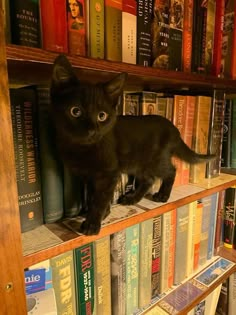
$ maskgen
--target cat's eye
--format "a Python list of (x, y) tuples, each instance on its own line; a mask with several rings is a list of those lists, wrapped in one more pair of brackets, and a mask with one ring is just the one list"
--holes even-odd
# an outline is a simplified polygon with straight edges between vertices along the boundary
[(106, 112), (102, 111), (101, 113), (100, 111), (97, 117), (97, 118), (99, 122), (103, 122), (108, 118), (108, 114)]
[(70, 110), (71, 115), (76, 118), (80, 117), (82, 114), (82, 112), (79, 106), (73, 106)]

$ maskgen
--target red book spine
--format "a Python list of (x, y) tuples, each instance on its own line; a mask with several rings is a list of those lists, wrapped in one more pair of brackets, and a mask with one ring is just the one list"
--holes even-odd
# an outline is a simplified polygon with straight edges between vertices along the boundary
[(225, 0), (219, 0), (217, 1), (216, 2), (216, 18), (217, 20), (215, 24), (214, 37), (213, 57), (212, 70), (212, 74), (218, 77), (221, 73), (221, 64), (222, 44), (223, 32), (224, 20)]
[(183, 37), (183, 50), (182, 48), (183, 56), (182, 54), (183, 62), (183, 71), (186, 72), (191, 72), (191, 68), (192, 50), (192, 41), (193, 13), (193, 0), (185, 0), (184, 3), (184, 18)]
[(61, 0), (41, 0), (40, 3), (41, 25), (42, 27), (42, 45), (44, 49), (56, 52), (64, 53), (68, 52), (67, 26), (66, 2), (67, 1)]

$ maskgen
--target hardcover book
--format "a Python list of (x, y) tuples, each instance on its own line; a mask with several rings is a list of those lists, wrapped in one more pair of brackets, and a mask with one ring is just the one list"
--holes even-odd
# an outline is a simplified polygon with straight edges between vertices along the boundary
[(22, 233), (31, 230), (43, 224), (43, 214), (41, 188), (39, 154), (36, 111), (36, 94), (33, 87), (28, 88), (10, 89), (11, 112), (13, 135), (15, 159), (17, 185), (18, 191), (18, 198), (20, 214), (21, 229)]
[(221, 245), (223, 245), (223, 240), (222, 236), (223, 228), (223, 222), (225, 197), (225, 190), (223, 190), (219, 192), (219, 195), (217, 209), (216, 220), (215, 237), (214, 244), (215, 254), (217, 254)]
[(182, 38), (183, 36), (182, 55), (182, 59), (183, 71), (186, 72), (191, 72), (191, 68), (192, 50), (192, 38), (193, 34), (192, 30), (193, 26), (193, 0), (184, 0), (184, 12), (183, 29), (183, 33)]
[(34, 293), (31, 294), (26, 296), (27, 310), (27, 314), (30, 315), (58, 315), (58, 312), (55, 297), (55, 293), (53, 288), (47, 290)]
[(211, 74), (212, 72), (213, 56), (214, 42), (214, 38), (215, 24), (218, 24), (218, 18), (216, 15), (216, 2), (218, 1), (212, 0), (208, 0), (207, 3), (207, 12), (206, 31), (206, 36), (205, 55), (205, 65), (206, 73)]
[(236, 272), (234, 272), (234, 273), (230, 275), (229, 280), (229, 289), (228, 306), (228, 315), (234, 315), (236, 307)]
[(224, 116), (223, 135), (222, 144), (221, 163), (221, 167), (230, 167), (231, 165), (231, 146), (232, 146), (231, 142), (232, 134), (231, 136), (232, 122), (232, 114), (233, 100), (231, 99), (226, 99), (225, 105)]
[(120, 0), (105, 0), (105, 53), (105, 57), (107, 60), (116, 61), (122, 61), (122, 1)]
[(223, 229), (223, 236), (224, 246), (228, 248), (231, 248), (236, 247), (235, 241), (235, 233), (236, 213), (236, 187), (230, 187), (226, 189), (225, 194), (224, 216)]
[(40, 15), (41, 21), (42, 43), (42, 49), (48, 50), (60, 53), (68, 53), (68, 38), (67, 25), (67, 21), (66, 0), (50, 0), (52, 1), (44, 0), (40, 0)]
[(53, 131), (49, 116), (50, 92), (49, 87), (37, 86), (37, 110), (38, 122), (39, 144), (40, 165), (41, 177), (42, 196), (44, 219), (45, 223), (52, 223), (57, 221), (62, 218), (64, 214), (63, 205), (63, 168), (58, 158), (53, 141)]
[(77, 313), (85, 315), (93, 314), (94, 308), (94, 262), (93, 243), (90, 243), (83, 246), (79, 247), (74, 250), (74, 259), (76, 290)]
[(122, 62), (130, 63), (132, 64), (136, 64), (137, 50), (137, 1), (131, 0), (123, 0), (122, 3)]
[(138, 65), (146, 66), (150, 66), (151, 64), (151, 49), (152, 45), (151, 30), (151, 26), (152, 20), (151, 22), (153, 7), (153, 1), (151, 0), (144, 0), (142, 1), (137, 1), (137, 61), (136, 61)]
[(216, 232), (216, 231), (217, 211), (219, 199), (219, 193), (215, 193), (210, 196), (211, 198), (210, 218), (210, 222), (208, 230), (208, 243), (207, 258), (208, 260), (212, 258), (214, 253), (214, 244)]
[(197, 201), (192, 201), (194, 202), (189, 203), (189, 223), (188, 232), (187, 251), (187, 257), (186, 261), (187, 261), (186, 273), (187, 277), (191, 274), (193, 273), (194, 263), (194, 231), (196, 224), (197, 205)]
[(26, 0), (24, 1), (18, 0), (5, 1), (9, 2), (10, 8), (10, 22), (11, 38), (11, 42), (18, 45), (34, 47), (41, 47), (40, 19), (39, 10), (39, 0)]
[(67, 6), (68, 40), (68, 49), (70, 54), (74, 55), (78, 55), (85, 56), (86, 54), (86, 11), (85, 0), (79, 0), (81, 1), (73, 0), (67, 0), (68, 4)]
[(194, 253), (193, 264), (193, 270), (195, 271), (198, 269), (199, 265), (200, 249), (201, 233), (201, 229), (203, 217), (203, 203), (200, 201), (198, 201), (197, 204), (195, 219), (194, 231), (192, 232), (194, 233), (193, 238)]
[(156, 94), (155, 92), (143, 91), (141, 92), (140, 93), (139, 98), (140, 114), (143, 115), (156, 115), (157, 113), (157, 107), (158, 105), (156, 99)]
[(231, 130), (231, 150), (230, 163), (230, 167), (235, 168), (236, 168), (236, 99), (233, 99), (232, 109), (232, 113)]
[(76, 302), (75, 285), (75, 281), (74, 266), (75, 266), (73, 250), (70, 250), (60, 255), (50, 258), (50, 263), (52, 270), (52, 276), (53, 286), (55, 293), (57, 308), (58, 314), (67, 314), (76, 315)]
[(162, 222), (161, 214), (153, 219), (153, 227), (152, 248), (152, 261), (151, 282), (151, 297), (152, 299), (159, 295), (160, 293), (160, 279), (161, 259), (161, 241), (162, 233), (161, 235), (162, 226), (161, 228)]

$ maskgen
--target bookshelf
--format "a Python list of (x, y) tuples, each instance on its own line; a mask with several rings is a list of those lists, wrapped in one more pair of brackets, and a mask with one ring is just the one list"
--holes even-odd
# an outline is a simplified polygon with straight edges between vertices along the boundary
[[(0, 182), (1, 200), (0, 207), (2, 215), (0, 222), (0, 239), (1, 267), (0, 276), (1, 280), (0, 293), (0, 300), (5, 302), (1, 305), (2, 314), (16, 315), (27, 314), (24, 289), (24, 276), (23, 269), (33, 264), (54, 256), (125, 228), (185, 204), (236, 184), (236, 175), (223, 174), (218, 178), (203, 182), (199, 192), (184, 196), (176, 200), (154, 208), (146, 212), (111, 225), (105, 226), (97, 236), (80, 236), (66, 229), (61, 224), (52, 224), (47, 227), (62, 239), (61, 243), (48, 248), (45, 248), (27, 255), (23, 255), (19, 216), (14, 160), (8, 89), (10, 85), (19, 84), (23, 85), (32, 84), (49, 83), (53, 62), (57, 54), (39, 49), (28, 48), (12, 45), (5, 45), (3, 29), (3, 15), (0, 2), (0, 89), (1, 93), (0, 102), (0, 124), (1, 128), (0, 137)], [(107, 80), (119, 72), (127, 72), (129, 76), (127, 85), (132, 88), (132, 86), (138, 86), (143, 88), (156, 89), (164, 88), (203, 91), (213, 91), (213, 89), (222, 89), (229, 93), (236, 93), (236, 81), (203, 75), (170, 71), (166, 71), (121, 63), (70, 56), (69, 59), (75, 69), (81, 68), (78, 75), (94, 82)], [(236, 267), (225, 274), (199, 298), (186, 308), (182, 314), (189, 310), (208, 294), (232, 272), (236, 271)], [(236, 262), (236, 252), (222, 248), (218, 254)]]

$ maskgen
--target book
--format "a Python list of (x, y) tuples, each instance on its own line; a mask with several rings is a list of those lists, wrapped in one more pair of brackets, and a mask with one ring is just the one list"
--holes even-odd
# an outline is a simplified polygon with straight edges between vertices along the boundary
[(216, 220), (215, 237), (214, 244), (215, 254), (217, 254), (220, 248), (223, 244), (222, 233), (223, 235), (223, 227), (222, 229), (223, 223), (224, 210), (225, 196), (225, 190), (221, 190), (219, 193), (217, 209)]
[[(209, 130), (210, 113), (212, 98), (207, 96), (203, 96), (199, 95), (200, 96), (196, 96), (196, 100), (195, 111), (193, 131), (192, 148), (195, 152), (203, 154), (207, 153)], [(201, 180), (205, 178), (206, 167), (206, 163), (205, 162), (197, 164), (190, 165), (190, 183), (197, 183)]]
[(232, 116), (232, 112), (233, 100), (231, 99), (226, 99), (225, 104), (224, 116), (223, 135), (222, 143), (221, 158), (221, 167), (230, 167), (231, 165), (231, 136)]
[(232, 168), (236, 168), (236, 99), (233, 99), (232, 110), (232, 114), (231, 112), (232, 117), (231, 124), (231, 144), (230, 161), (230, 167)]
[(228, 308), (229, 290), (229, 278), (223, 281), (220, 293), (219, 298), (216, 309), (216, 311), (215, 315), (228, 315)]
[(40, 0), (40, 14), (41, 22), (42, 44), (43, 49), (60, 53), (68, 53), (68, 39), (67, 24), (67, 20), (66, 1), (62, 0), (52, 1), (44, 0)]
[(192, 50), (192, 38), (193, 34), (192, 30), (193, 26), (193, 1), (191, 0), (184, 0), (184, 12), (183, 29), (183, 33), (182, 37), (183, 39), (182, 44), (183, 42), (182, 49), (182, 59), (183, 71), (186, 72), (191, 72), (191, 68)]
[(24, 0), (26, 1), (17, 0), (5, 1), (9, 2), (10, 10), (10, 20), (11, 42), (14, 44), (25, 46), (36, 47), (41, 47), (41, 38), (40, 25), (39, 4), (39, 0)]
[(66, 314), (68, 313), (72, 315), (76, 315), (76, 304), (75, 285), (75, 281), (74, 266), (75, 266), (73, 250), (70, 250), (66, 252), (57, 256), (50, 258), (50, 263), (52, 270), (52, 278), (53, 286), (55, 293), (58, 314)]
[(152, 299), (159, 295), (160, 293), (160, 279), (161, 259), (161, 241), (162, 233), (161, 235), (162, 227), (162, 221), (161, 214), (153, 219), (153, 227), (152, 248), (152, 261), (151, 282), (151, 297)]
[(93, 314), (94, 308), (94, 263), (93, 242), (88, 244), (84, 245), (74, 249), (74, 266), (75, 270), (76, 300), (77, 307), (76, 309), (78, 314), (82, 314), (86, 315), (89, 314)]
[(100, 239), (99, 239), (94, 242), (94, 249), (95, 271), (95, 299), (96, 303), (95, 306), (97, 314), (104, 314), (111, 315), (111, 275), (110, 268), (111, 270), (110, 251), (110, 236), (106, 236)]
[(218, 1), (212, 0), (208, 0), (207, 3), (207, 11), (206, 30), (206, 39), (205, 50), (205, 72), (209, 74), (213, 73), (212, 72), (213, 56), (214, 44), (214, 40), (215, 24), (219, 24), (216, 21), (216, 18), (218, 22), (218, 16), (216, 16), (216, 2)]
[(105, 51), (104, 44), (105, 40), (104, 27), (104, 19), (105, 19), (104, 15), (105, 11), (104, 6), (104, 0), (91, 0), (87, 2), (89, 2), (89, 6), (87, 6), (87, 22), (89, 26), (87, 28), (87, 37), (89, 38), (89, 42), (87, 51), (89, 56), (93, 58), (97, 58), (104, 59), (105, 55)]
[(86, 54), (86, 11), (85, 0), (68, 0), (67, 10), (67, 14), (68, 36), (68, 52), (73, 55), (78, 55), (85, 56)]
[(208, 141), (207, 154), (214, 154), (215, 156), (214, 160), (210, 161), (206, 164), (206, 177), (211, 178), (217, 176), (219, 176), (220, 172), (221, 164), (221, 158), (222, 146), (223, 136), (224, 118), (224, 114), (225, 96), (224, 92), (215, 90), (212, 98), (212, 102), (210, 114), (210, 121), (208, 137)]
[(195, 222), (193, 234), (193, 247), (194, 245), (193, 254), (194, 255), (193, 262), (193, 271), (195, 271), (197, 270), (199, 266), (200, 250), (201, 233), (201, 229), (203, 217), (203, 204), (200, 200), (199, 202), (198, 200), (197, 205), (195, 217)]
[(133, 0), (123, 0), (122, 3), (122, 62), (130, 63), (132, 64), (136, 64), (137, 56), (137, 51), (136, 53), (137, 47), (137, 2)]
[(136, 224), (127, 228), (126, 229), (126, 314), (133, 314), (139, 307), (138, 303), (139, 291), (138, 292), (139, 286), (139, 282), (138, 284), (139, 278), (139, 224)]
[(153, 1), (151, 0), (144, 0), (142, 1), (137, 1), (137, 55), (136, 62), (138, 65), (147, 66), (151, 66), (151, 50), (152, 44), (151, 29), (153, 6)]
[(143, 115), (156, 115), (157, 113), (157, 107), (158, 105), (156, 99), (156, 94), (155, 92), (145, 91), (141, 91), (139, 95), (139, 100), (140, 114)]
[(187, 264), (186, 269), (186, 274), (188, 278), (193, 272), (194, 270), (194, 230), (196, 226), (196, 222), (197, 206), (197, 201), (192, 201), (194, 202), (189, 203), (189, 218), (188, 235), (187, 240), (188, 238), (187, 245), (187, 256), (186, 260)]
[(151, 281), (152, 259), (152, 247), (153, 225), (153, 218), (147, 220), (140, 223), (140, 229), (139, 234), (140, 238), (139, 245), (139, 287), (138, 291), (139, 293), (138, 302), (139, 308), (146, 306), (150, 303), (151, 299)]
[(219, 198), (219, 193), (215, 193), (210, 196), (211, 200), (210, 217), (210, 219), (208, 231), (208, 243), (207, 258), (208, 260), (212, 258), (214, 254), (214, 244), (216, 232), (217, 213)]
[(21, 231), (24, 232), (31, 230), (43, 224), (43, 218), (42, 197), (40, 171), (39, 154), (36, 111), (36, 94), (33, 87), (25, 87), (27, 88), (11, 89), (10, 90), (11, 113), (15, 158), (16, 174), (18, 194), (18, 199), (20, 215)]
[(172, 287), (174, 283), (175, 269), (176, 247), (176, 236), (177, 216), (177, 211), (176, 209), (172, 209), (170, 213), (170, 229), (169, 233), (170, 233), (169, 245), (168, 264), (168, 288), (170, 288)]
[(215, 23), (214, 30), (214, 40), (212, 65), (212, 75), (216, 76), (216, 77), (220, 76), (222, 72), (221, 69), (221, 60), (222, 48), (223, 34), (224, 20), (225, 0), (218, 0), (216, 3), (216, 10), (215, 15), (217, 18), (217, 23)]
[(45, 290), (46, 282), (46, 272), (44, 268), (40, 268), (42, 269), (26, 270), (24, 271), (25, 281), (25, 286), (26, 294), (29, 294)]
[(159, 0), (155, 0), (153, 6), (154, 6), (153, 10), (152, 29), (152, 66), (162, 69), (169, 69), (169, 54), (170, 20), (170, 0), (165, 0), (163, 1)]
[(187, 256), (188, 244), (189, 216), (189, 204), (185, 205), (177, 208), (176, 215), (176, 235), (175, 256), (174, 278), (174, 284), (176, 285), (181, 283), (187, 276)]
[(180, 71), (182, 70), (182, 55), (183, 39), (183, 35), (184, 13), (184, 0), (180, 0), (178, 1), (174, 0), (170, 0), (170, 15), (169, 44), (169, 70)]
[(225, 194), (224, 214), (223, 227), (223, 236), (224, 246), (228, 248), (231, 248), (236, 247), (234, 244), (235, 240), (235, 233), (236, 213), (236, 187), (230, 187), (226, 189)]
[(122, 1), (120, 0), (105, 0), (105, 57), (107, 60), (116, 61), (122, 61)]
[(53, 288), (50, 289), (30, 294), (26, 296), (27, 310), (27, 314), (30, 315), (57, 315), (58, 313), (55, 296), (55, 292)]
[(231, 0), (227, 1), (225, 1), (224, 16), (223, 34), (222, 39), (221, 65), (221, 75), (224, 77), (228, 78), (232, 77), (233, 73), (233, 60), (235, 60), (233, 54), (235, 54), (236, 37), (235, 26), (235, 20), (236, 18), (235, 13), (236, 9), (236, 5), (235, 1)]
[(134, 93), (126, 91), (124, 91), (123, 94), (123, 115), (139, 115), (140, 111), (140, 106), (139, 101), (140, 103), (140, 97), (138, 93)]
[(229, 287), (228, 306), (228, 315), (234, 315), (236, 307), (236, 274), (235, 272), (229, 276), (229, 284), (228, 289)]
[(50, 264), (50, 259), (45, 259), (47, 260), (43, 260), (43, 261), (30, 266), (28, 269), (30, 270), (41, 269), (41, 270), (43, 269), (45, 273), (45, 290), (49, 289), (53, 287), (52, 284), (52, 270)]
[(3, 0), (2, 3), (3, 15), (4, 21), (4, 30), (6, 43), (9, 44), (12, 42), (11, 37), (11, 30), (10, 13), (10, 4), (8, 0)]
[(52, 124), (50, 120), (49, 114), (50, 96), (50, 91), (49, 87), (45, 86), (37, 86), (36, 90), (37, 96), (37, 111), (38, 123), (39, 145), (40, 167), (41, 180), (42, 196), (44, 220), (45, 223), (52, 223), (57, 221), (62, 218), (64, 214), (63, 199), (63, 167), (58, 157), (55, 146), (53, 137), (53, 133)]
[(126, 300), (126, 233), (125, 229), (111, 235), (110, 240), (110, 245), (111, 267), (111, 288), (112, 310), (112, 314), (115, 315), (125, 314)]

